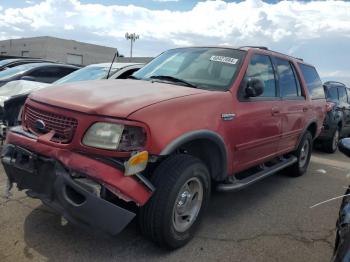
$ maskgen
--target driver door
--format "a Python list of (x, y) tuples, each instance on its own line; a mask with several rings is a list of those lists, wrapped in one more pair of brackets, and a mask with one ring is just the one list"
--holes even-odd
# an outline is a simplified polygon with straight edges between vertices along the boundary
[(237, 172), (262, 163), (276, 156), (281, 135), (281, 121), (280, 108), (281, 104), (278, 90), (275, 78), (275, 71), (271, 59), (268, 55), (256, 54), (251, 57), (241, 88), (240, 93), (244, 93), (247, 83), (252, 79), (258, 79), (263, 83), (264, 89), (263, 93), (259, 97), (241, 98), (236, 113), (235, 126), (233, 134), (234, 146), (234, 170)]

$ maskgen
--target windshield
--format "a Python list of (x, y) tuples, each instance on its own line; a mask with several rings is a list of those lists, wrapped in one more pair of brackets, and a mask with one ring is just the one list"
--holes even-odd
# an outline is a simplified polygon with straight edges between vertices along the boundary
[(38, 63), (33, 63), (35, 64), (26, 64), (10, 68), (9, 68), (5, 70), (0, 72), (0, 80), (3, 80), (14, 76), (20, 73), (22, 73), (26, 71), (39, 65)]
[[(72, 82), (82, 81), (93, 80), (97, 80), (106, 78), (109, 68), (110, 67), (94, 66), (90, 66), (83, 68), (76, 71), (54, 82), (53, 84), (60, 84)], [(118, 71), (118, 68), (112, 68), (110, 74), (111, 75)]]
[(230, 86), (243, 59), (245, 52), (240, 50), (221, 48), (180, 48), (167, 51), (163, 53), (137, 72), (133, 74), (134, 78), (145, 80), (160, 81), (171, 82), (175, 84), (182, 84), (187, 83), (199, 88), (211, 90), (227, 90)]

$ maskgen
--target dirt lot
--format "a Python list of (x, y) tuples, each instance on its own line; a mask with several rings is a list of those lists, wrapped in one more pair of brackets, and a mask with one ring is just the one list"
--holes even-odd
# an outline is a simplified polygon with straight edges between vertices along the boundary
[[(350, 180), (347, 176), (350, 171), (349, 161), (339, 153), (332, 155), (315, 152), (308, 173), (300, 178), (290, 178), (280, 173), (239, 192), (233, 193), (215, 193), (212, 197), (210, 206), (200, 229), (193, 241), (180, 250), (169, 252), (159, 249), (141, 236), (135, 223), (130, 224), (125, 231), (116, 237), (95, 236), (69, 225), (61, 226), (60, 217), (42, 205), (39, 201), (27, 198), (22, 192), (14, 191), (14, 197), (10, 200), (0, 197), (0, 261), (162, 261), (289, 261), (330, 261), (334, 240), (334, 231), (340, 200), (311, 209), (311, 205), (343, 193)], [(5, 186), (5, 175), (1, 169), (0, 178), (0, 188), (2, 196)]]

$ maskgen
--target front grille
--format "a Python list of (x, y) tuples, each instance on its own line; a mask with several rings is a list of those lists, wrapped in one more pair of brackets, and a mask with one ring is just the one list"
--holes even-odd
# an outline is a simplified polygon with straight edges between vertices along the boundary
[(32, 106), (26, 105), (24, 115), (25, 125), (29, 130), (37, 135), (45, 134), (53, 130), (55, 134), (51, 140), (58, 143), (66, 143), (70, 142), (74, 135), (78, 122), (76, 119), (53, 113), (38, 109)]

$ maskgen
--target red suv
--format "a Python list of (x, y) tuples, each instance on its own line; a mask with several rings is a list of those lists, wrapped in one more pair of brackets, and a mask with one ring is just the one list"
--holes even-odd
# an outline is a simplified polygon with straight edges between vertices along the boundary
[(182, 246), (191, 239), (208, 203), (212, 187), (222, 191), (238, 190), (280, 170), (286, 168), (291, 176), (299, 176), (305, 173), (309, 163), (313, 141), (320, 133), (326, 109), (323, 87), (315, 68), (298, 59), (259, 47), (230, 48), (226, 47), (193, 47), (173, 49), (163, 53), (128, 79), (124, 80), (82, 82), (44, 89), (30, 95), (23, 110), (22, 125), (14, 128), (8, 134), (7, 143), (2, 152), (2, 161), (10, 183), (16, 183), (20, 190), (26, 189), (29, 196), (41, 199), (43, 203), (53, 208), (70, 222), (112, 234), (117, 234), (137, 215), (142, 232), (161, 246), (176, 248)]

